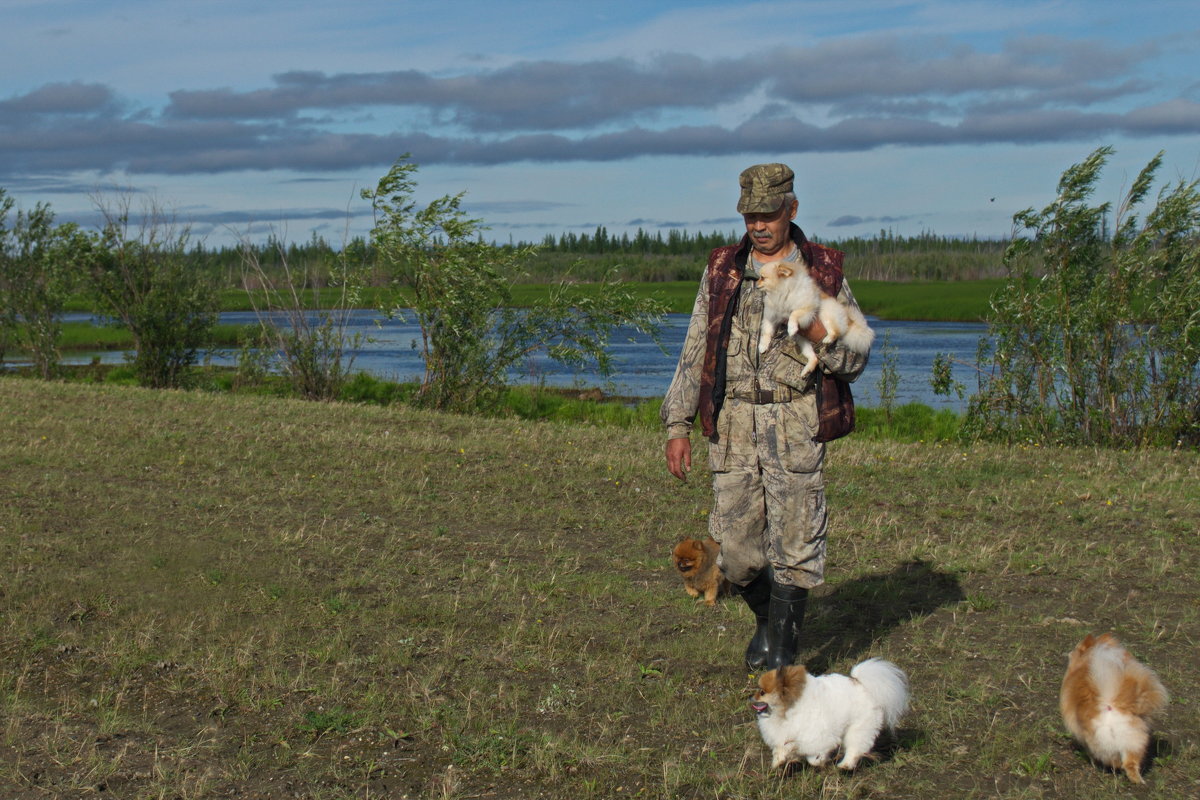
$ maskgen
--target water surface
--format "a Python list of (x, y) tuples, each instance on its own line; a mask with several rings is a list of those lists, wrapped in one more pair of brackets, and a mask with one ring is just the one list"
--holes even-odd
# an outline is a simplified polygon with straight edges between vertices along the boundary
[[(965, 409), (965, 403), (954, 397), (939, 397), (932, 392), (930, 381), (935, 356), (942, 352), (972, 363), (980, 338), (986, 335), (986, 325), (979, 323), (888, 321), (867, 317), (877, 334), (871, 361), (853, 388), (859, 405), (878, 406), (885, 334), (894, 348), (899, 382), (895, 403), (919, 402), (935, 408)], [(668, 314), (661, 329), (662, 349), (646, 336), (626, 327), (614, 331), (610, 344), (615, 369), (607, 382), (593, 371), (580, 372), (565, 368), (544, 357), (535, 358), (522, 370), (509, 375), (514, 384), (543, 382), (552, 387), (602, 387), (607, 393), (633, 397), (661, 397), (671, 381), (688, 322), (688, 314)], [(418, 380), (424, 370), (420, 347), (420, 330), (413, 317), (391, 320), (382, 318), (377, 311), (367, 309), (348, 312), (346, 334), (360, 334), (365, 338), (360, 348), (346, 353), (353, 357), (352, 370), (366, 372), (385, 380)], [(124, 353), (111, 352), (72, 354), (63, 363), (88, 363), (97, 355), (104, 364), (123, 361)], [(222, 312), (219, 323), (234, 325), (256, 325), (256, 312)], [(215, 351), (204, 356), (216, 365), (233, 365), (236, 360), (236, 353)], [(70, 314), (64, 318), (75, 321), (91, 319), (88, 314)], [(955, 377), (965, 382), (965, 372), (960, 367)], [(287, 316), (281, 313), (276, 318), (285, 323)]]

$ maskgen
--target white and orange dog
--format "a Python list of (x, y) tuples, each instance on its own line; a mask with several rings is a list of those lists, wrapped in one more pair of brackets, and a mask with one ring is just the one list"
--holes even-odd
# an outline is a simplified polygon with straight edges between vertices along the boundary
[(1128, 653), (1110, 633), (1098, 637), (1088, 634), (1069, 656), (1069, 661), (1060, 692), (1060, 708), (1065, 725), (1076, 741), (1083, 745), (1094, 760), (1113, 769), (1123, 769), (1128, 778), (1135, 783), (1144, 783), (1140, 771), (1150, 743), (1150, 718), (1165, 707), (1169, 696), (1155, 673)]
[(836, 765), (842, 770), (854, 770), (863, 756), (868, 755), (882, 731), (894, 732), (897, 724), (909, 707), (908, 677), (894, 663), (873, 657), (856, 665), (848, 676), (837, 674), (811, 676), (803, 666), (791, 666), (763, 673), (751, 702), (763, 740), (772, 752), (772, 769), (804, 759), (812, 766), (824, 766), (840, 748), (842, 756)]
[[(815, 319), (819, 319), (827, 331), (823, 343), (838, 341), (858, 353), (868, 352), (875, 335), (862, 313), (856, 306), (846, 306), (822, 292), (805, 269), (778, 260), (762, 266), (757, 283), (765, 292), (762, 322), (759, 340), (759, 352), (765, 352), (769, 347), (777, 325), (786, 319), (788, 335), (795, 336), (798, 331), (808, 328)], [(807, 362), (802, 374), (806, 376), (816, 368), (818, 362), (814, 348), (810, 342), (803, 340), (801, 346)]]

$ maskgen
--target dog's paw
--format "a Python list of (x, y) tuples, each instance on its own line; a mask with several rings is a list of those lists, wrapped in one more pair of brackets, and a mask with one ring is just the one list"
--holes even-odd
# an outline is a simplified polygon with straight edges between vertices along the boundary
[(847, 754), (837, 765), (838, 769), (845, 771), (851, 771), (856, 769), (862, 756), (859, 754), (853, 755)]

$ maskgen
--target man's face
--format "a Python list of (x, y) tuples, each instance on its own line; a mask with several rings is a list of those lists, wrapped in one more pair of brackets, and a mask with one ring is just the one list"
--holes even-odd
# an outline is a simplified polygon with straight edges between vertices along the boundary
[(797, 213), (798, 202), (782, 204), (779, 210), (771, 213), (742, 214), (754, 250), (761, 255), (768, 257), (780, 255), (788, 248), (790, 241), (789, 234), (789, 224)]

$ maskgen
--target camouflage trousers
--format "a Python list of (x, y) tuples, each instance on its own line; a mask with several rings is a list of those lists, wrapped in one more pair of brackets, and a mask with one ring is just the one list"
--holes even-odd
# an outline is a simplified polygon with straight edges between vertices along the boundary
[(823, 476), (824, 445), (811, 441), (816, 411), (809, 398), (799, 398), (791, 403), (753, 405), (735, 400), (727, 403), (718, 422), (718, 442), (709, 446), (709, 459), (713, 474), (714, 506), (709, 519), (709, 534), (721, 544), (720, 563), (723, 574), (734, 584), (746, 585), (769, 563), (779, 583), (811, 589), (823, 583), (828, 517), (825, 500)]

